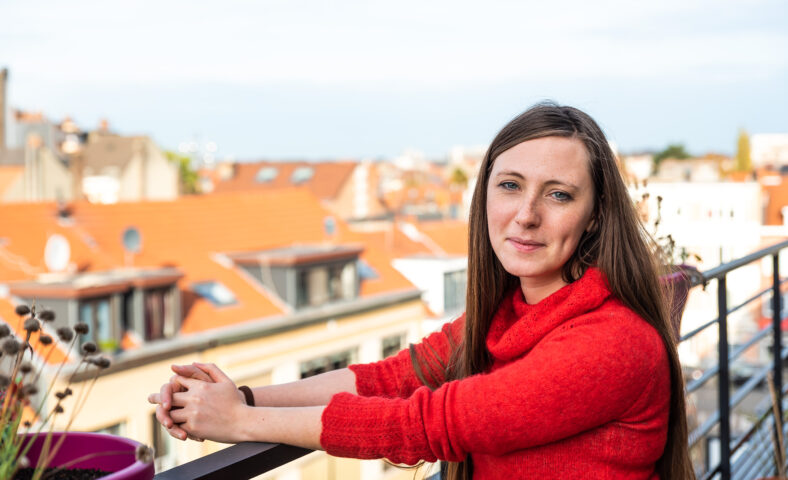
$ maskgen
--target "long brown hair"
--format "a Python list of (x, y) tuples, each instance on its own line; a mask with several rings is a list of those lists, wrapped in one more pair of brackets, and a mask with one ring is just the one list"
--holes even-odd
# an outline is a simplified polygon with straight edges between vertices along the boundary
[[(486, 346), (486, 338), (493, 316), (506, 293), (519, 284), (519, 280), (505, 270), (493, 251), (489, 238), (486, 211), (488, 181), (495, 159), (503, 152), (524, 141), (551, 136), (576, 138), (584, 144), (590, 159), (589, 167), (595, 190), (594, 227), (583, 234), (575, 251), (563, 268), (563, 278), (568, 284), (580, 278), (591, 264), (597, 266), (607, 278), (611, 292), (627, 306), (653, 326), (661, 336), (668, 354), (671, 374), (671, 396), (667, 440), (663, 454), (655, 466), (661, 479), (695, 479), (689, 452), (683, 378), (674, 336), (669, 320), (666, 296), (659, 282), (660, 269), (655, 258), (653, 241), (639, 220), (611, 149), (603, 132), (591, 117), (576, 108), (543, 102), (531, 108), (509, 122), (497, 135), (488, 149), (481, 165), (470, 209), (465, 329), (461, 343), (453, 351), (446, 369), (446, 381), (463, 378), (487, 371), (493, 362)], [(463, 462), (450, 462), (444, 477), (453, 480), (471, 480), (473, 471), (472, 461), (469, 455)], [(434, 389), (438, 386), (425, 381), (421, 373), (424, 362), (415, 357), (415, 350), (411, 349), (417, 372), (424, 383)]]

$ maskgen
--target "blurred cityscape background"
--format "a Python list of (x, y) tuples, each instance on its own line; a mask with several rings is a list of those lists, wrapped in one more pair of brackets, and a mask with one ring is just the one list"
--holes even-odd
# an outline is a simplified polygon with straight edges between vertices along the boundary
[[(145, 398), (170, 377), (170, 363), (214, 362), (240, 384), (259, 385), (286, 382), (356, 363), (376, 361), (396, 353), (461, 313), (465, 302), (468, 207), (486, 145), (505, 122), (531, 104), (548, 99), (586, 109), (606, 130), (644, 221), (657, 239), (675, 241), (674, 261), (704, 270), (788, 238), (788, 5), (780, 1), (670, 1), (645, 4), (566, 2), (552, 6), (534, 2), (278, 2), (138, 2), (122, 8), (106, 2), (11, 1), (0, 4), (0, 320), (18, 329), (15, 304), (34, 301), (57, 312), (56, 327), (84, 321), (93, 327), (83, 341), (94, 340), (115, 362), (101, 378), (71, 429), (112, 432), (154, 445), (159, 471), (223, 448), (221, 444), (173, 441), (158, 425)], [(315, 452), (263, 476), (272, 479), (411, 479), (414, 473), (382, 462), (336, 459)], [(712, 329), (681, 345), (680, 356), (690, 379), (717, 362), (716, 333)], [(729, 315), (730, 343), (743, 344), (772, 319), (768, 299)], [(728, 278), (729, 303), (740, 303), (769, 284), (771, 262), (746, 266)], [(686, 333), (711, 320), (718, 296), (712, 287), (693, 290), (681, 326)], [(743, 382), (771, 353), (756, 344), (732, 368), (732, 382)], [(702, 423), (713, 409), (703, 389), (690, 398), (692, 424)], [(745, 429), (761, 394), (735, 411), (733, 427)]]

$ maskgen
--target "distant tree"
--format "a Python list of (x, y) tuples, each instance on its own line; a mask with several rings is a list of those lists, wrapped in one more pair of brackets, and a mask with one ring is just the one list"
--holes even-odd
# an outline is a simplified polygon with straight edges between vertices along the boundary
[(195, 194), (200, 193), (198, 183), (198, 176), (196, 171), (191, 166), (191, 158), (171, 151), (166, 151), (165, 154), (168, 160), (178, 166), (179, 176), (179, 189), (181, 194)]
[(686, 150), (683, 144), (671, 144), (663, 150), (655, 154), (653, 158), (653, 169), (656, 174), (658, 170), (661, 162), (666, 159), (678, 159), (680, 160), (690, 158), (691, 156)]
[(749, 136), (745, 129), (741, 129), (738, 137), (736, 159), (736, 167), (737, 171), (744, 172), (752, 170), (750, 143)]
[(464, 170), (456, 166), (451, 172), (450, 177), (450, 184), (458, 186), (464, 188), (468, 185), (468, 178)]

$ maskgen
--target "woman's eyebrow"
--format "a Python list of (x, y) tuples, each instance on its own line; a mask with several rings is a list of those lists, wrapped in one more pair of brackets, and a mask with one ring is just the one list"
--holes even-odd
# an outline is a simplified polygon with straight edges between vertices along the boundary
[[(574, 190), (578, 190), (580, 188), (574, 184), (569, 182), (556, 179), (552, 179), (545, 182), (544, 183), (545, 186), (558, 185), (563, 186)], [(497, 173), (494, 177), (510, 176), (525, 180), (525, 177), (520, 173), (516, 171), (509, 170), (505, 170)]]

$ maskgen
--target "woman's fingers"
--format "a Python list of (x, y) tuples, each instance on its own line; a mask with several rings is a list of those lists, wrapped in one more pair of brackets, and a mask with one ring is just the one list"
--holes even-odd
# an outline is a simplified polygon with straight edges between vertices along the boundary
[(189, 378), (193, 378), (199, 380), (208, 381), (212, 381), (209, 375), (204, 372), (195, 366), (195, 364), (189, 365), (175, 365), (175, 364), (171, 366), (172, 371), (178, 375)]
[(194, 363), (194, 366), (200, 369), (204, 373), (209, 375), (213, 382), (228, 382), (232, 383), (231, 379), (213, 363), (203, 364), (205, 363)]
[(155, 415), (158, 422), (166, 428), (171, 428), (174, 423), (170, 415), (168, 410), (165, 410), (161, 405), (158, 405), (155, 411)]

